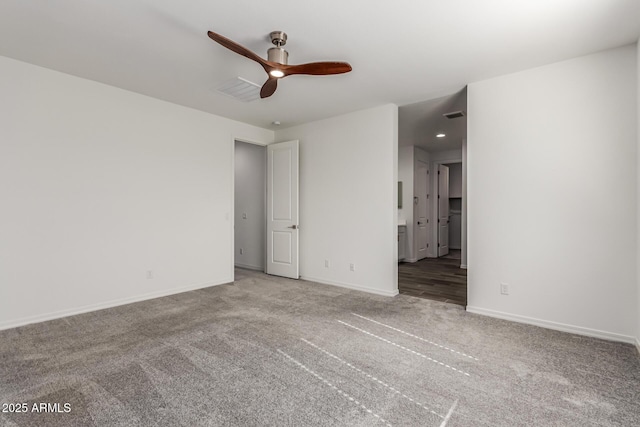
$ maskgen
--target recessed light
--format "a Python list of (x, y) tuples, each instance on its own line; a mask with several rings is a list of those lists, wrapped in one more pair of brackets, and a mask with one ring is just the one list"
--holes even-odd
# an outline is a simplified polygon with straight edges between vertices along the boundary
[(284, 76), (284, 72), (280, 70), (275, 69), (275, 70), (270, 71), (270, 75), (277, 78), (280, 78)]
[(277, 126), (279, 126), (281, 124), (280, 121), (274, 121), (273, 120), (272, 125)]
[(444, 133), (440, 133), (435, 136), (438, 138), (444, 138), (446, 135)]

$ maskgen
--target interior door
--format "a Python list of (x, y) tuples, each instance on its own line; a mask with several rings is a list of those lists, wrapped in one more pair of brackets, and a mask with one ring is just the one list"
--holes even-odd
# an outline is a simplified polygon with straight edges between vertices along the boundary
[(416, 164), (415, 187), (416, 203), (414, 213), (416, 224), (416, 233), (417, 251), (416, 256), (417, 260), (427, 257), (429, 236), (428, 229), (428, 164), (417, 159)]
[(298, 245), (299, 241), (299, 232), (298, 225), (299, 207), (298, 203), (299, 197), (299, 145), (298, 140), (268, 145), (267, 178), (267, 259), (266, 270), (267, 274), (299, 279)]
[(444, 165), (439, 165), (438, 168), (438, 257), (439, 257), (449, 254), (449, 245), (448, 243), (449, 237), (449, 167)]

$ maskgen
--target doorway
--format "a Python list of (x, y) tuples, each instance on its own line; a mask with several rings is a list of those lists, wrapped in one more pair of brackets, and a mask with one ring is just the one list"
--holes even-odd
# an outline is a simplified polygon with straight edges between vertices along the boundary
[(462, 236), (463, 190), (463, 166), (462, 162), (452, 162), (438, 165), (438, 257), (443, 257), (449, 259), (455, 259), (459, 261), (461, 268), (465, 268), (462, 264), (462, 252), (463, 240)]
[(266, 181), (267, 147), (237, 140), (234, 143), (234, 267), (265, 272), (266, 255)]
[[(405, 226), (399, 227), (399, 237), (401, 230), (409, 234), (412, 226), (415, 244), (412, 257), (410, 244), (406, 245), (408, 255), (401, 259), (398, 266), (398, 289), (401, 294), (466, 306), (467, 302), (467, 272), (466, 267), (464, 217), (465, 166), (466, 141), (463, 139), (462, 149), (443, 152), (427, 152), (419, 148), (402, 149), (399, 153), (399, 175), (406, 179), (411, 175), (414, 181), (407, 186), (413, 193), (413, 217), (408, 217)], [(420, 239), (421, 226), (426, 223), (426, 246)], [(404, 218), (408, 216), (406, 210), (399, 211), (399, 216)], [(426, 202), (422, 208), (420, 202)]]
[[(466, 306), (467, 302), (467, 271), (462, 265), (462, 240), (463, 162), (464, 156), (460, 151), (445, 153), (428, 153), (430, 161), (424, 162), (417, 161), (413, 164), (415, 169), (414, 196), (414, 209), (416, 213), (414, 220), (416, 234), (420, 229), (420, 222), (426, 222), (432, 232), (432, 250), (427, 257), (406, 258), (398, 265), (398, 287), (401, 294)], [(418, 214), (420, 199), (429, 200), (427, 213), (423, 215)], [(434, 172), (425, 174), (419, 173), (421, 163)], [(418, 235), (416, 249), (420, 248)], [(429, 191), (434, 196), (429, 198)]]
[(405, 202), (398, 209), (398, 287), (400, 293), (467, 306), (466, 213), (466, 182), (467, 92), (465, 87), (455, 93), (398, 107), (398, 180), (402, 181), (403, 201), (413, 201), (413, 205)]
[(237, 268), (260, 271), (268, 274), (296, 279), (299, 279), (299, 225), (299, 194), (299, 144), (297, 140), (271, 144), (264, 146), (238, 140), (233, 140), (233, 248), (232, 247), (234, 275)]

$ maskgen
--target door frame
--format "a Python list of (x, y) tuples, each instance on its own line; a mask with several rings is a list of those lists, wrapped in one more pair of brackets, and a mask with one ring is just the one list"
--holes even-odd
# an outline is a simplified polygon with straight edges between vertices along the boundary
[[(232, 136), (230, 143), (231, 170), (230, 211), (226, 213), (225, 218), (230, 223), (229, 227), (230, 233), (230, 248), (231, 252), (230, 261), (231, 282), (235, 281), (235, 168), (236, 164), (235, 159), (235, 145), (236, 141), (264, 147), (266, 148), (270, 143), (265, 143), (241, 137)], [(266, 241), (265, 239), (264, 256), (264, 264), (263, 273), (266, 269)], [(265, 189), (264, 207), (266, 213), (266, 187)], [(266, 231), (266, 215), (263, 219)], [(266, 181), (266, 174), (265, 176), (265, 183)]]

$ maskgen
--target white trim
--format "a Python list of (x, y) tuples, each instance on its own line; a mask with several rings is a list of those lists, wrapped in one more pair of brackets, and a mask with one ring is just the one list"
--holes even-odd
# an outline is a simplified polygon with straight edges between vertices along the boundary
[(476, 314), (532, 325), (554, 330), (603, 339), (634, 344), (635, 337), (615, 333), (566, 324), (534, 318), (502, 312), (471, 306), (467, 306), (466, 311)]
[(640, 356), (640, 338), (636, 338), (635, 343), (636, 348)]
[(412, 258), (408, 259), (407, 258), (403, 259), (403, 262), (414, 263), (418, 261), (417, 258)]
[(261, 142), (254, 140), (246, 138), (240, 137), (233, 137), (234, 143), (236, 141), (251, 144), (260, 146), (265, 147), (270, 144), (274, 143), (273, 141), (268, 143)]
[(462, 269), (466, 269), (468, 268), (466, 264), (461, 264), (460, 267)]
[(230, 192), (230, 212), (226, 215), (230, 215), (229, 219), (230, 235), (230, 255), (231, 253), (230, 262), (230, 272), (231, 276), (234, 276), (235, 260), (235, 150), (237, 138), (232, 135), (231, 138), (230, 161), (231, 165), (230, 178), (231, 185)]
[(461, 263), (463, 263), (465, 269), (468, 262), (467, 256), (468, 256), (467, 252), (468, 242), (467, 243), (468, 229), (467, 218), (468, 214), (467, 209), (468, 209), (467, 188), (468, 185), (467, 180), (467, 169), (468, 165), (467, 158), (467, 146), (466, 137), (462, 141), (462, 186), (461, 215)]
[(332, 281), (305, 276), (299, 277), (303, 280), (308, 281), (334, 286), (355, 290), (361, 291), (384, 296), (393, 297), (399, 294), (399, 292), (397, 289), (393, 291), (388, 291), (371, 288), (358, 285), (340, 282)]
[(91, 312), (114, 307), (143, 301), (204, 288), (230, 283), (234, 281), (233, 279), (227, 279), (217, 282), (208, 282), (144, 294), (136, 296), (112, 300), (105, 302), (94, 304), (38, 315), (25, 317), (0, 323), (0, 330), (4, 330), (35, 323), (43, 322), (84, 313)]
[(256, 266), (243, 264), (239, 263), (235, 263), (235, 267), (245, 269), (257, 271), (264, 272), (264, 267), (260, 266)]

